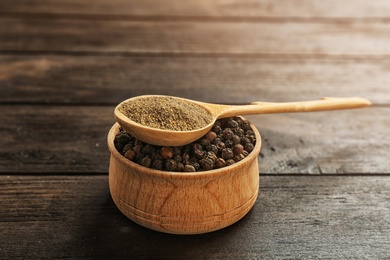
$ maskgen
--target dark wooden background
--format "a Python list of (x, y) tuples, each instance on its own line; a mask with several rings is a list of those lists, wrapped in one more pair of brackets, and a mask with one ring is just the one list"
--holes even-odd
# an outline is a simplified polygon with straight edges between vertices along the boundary
[[(196, 0), (183, 1), (131, 0), (65, 0), (19, 1), (0, 0), (0, 258), (8, 259), (25, 258), (120, 258), (289, 259), (323, 258), (386, 259), (390, 257), (390, 18), (390, 2), (383, 0), (349, 0), (345, 1), (295, 0), (278, 1), (264, 0), (219, 1)], [(114, 122), (113, 109), (122, 100), (141, 94), (165, 94), (218, 103), (241, 104), (256, 101), (291, 101), (317, 99), (324, 96), (361, 96), (372, 100), (373, 106), (366, 109), (310, 113), (259, 115), (248, 117), (262, 133), (263, 146), (259, 159), (261, 184), (259, 198), (253, 209), (243, 220), (221, 231), (195, 236), (176, 236), (150, 231), (131, 222), (120, 213), (112, 202), (108, 188), (108, 152), (106, 142), (107, 132)]]

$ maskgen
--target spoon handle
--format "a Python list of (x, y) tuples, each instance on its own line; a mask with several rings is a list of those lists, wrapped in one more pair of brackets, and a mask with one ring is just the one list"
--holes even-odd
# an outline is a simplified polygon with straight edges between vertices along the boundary
[(235, 116), (239, 115), (262, 114), (275, 113), (298, 112), (303, 112), (320, 111), (331, 110), (346, 109), (366, 107), (371, 105), (370, 101), (366, 99), (358, 97), (340, 98), (326, 97), (319, 100), (306, 101), (273, 103), (274, 102), (254, 102), (249, 105), (245, 105), (229, 106), (222, 105), (219, 110), (217, 116), (218, 118)]

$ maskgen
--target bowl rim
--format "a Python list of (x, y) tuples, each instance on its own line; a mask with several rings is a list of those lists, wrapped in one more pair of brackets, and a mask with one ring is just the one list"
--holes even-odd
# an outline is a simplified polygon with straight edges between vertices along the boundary
[(107, 138), (107, 142), (108, 148), (112, 156), (122, 164), (130, 168), (135, 168), (137, 172), (141, 172), (143, 174), (165, 178), (174, 178), (187, 179), (203, 177), (215, 177), (220, 175), (224, 175), (231, 172), (236, 171), (243, 168), (251, 161), (257, 158), (260, 152), (262, 143), (261, 140), (261, 136), (257, 128), (249, 121), (251, 127), (255, 134), (256, 138), (256, 143), (254, 148), (250, 154), (242, 160), (231, 165), (216, 169), (206, 171), (188, 172), (181, 172), (165, 171), (149, 168), (138, 164), (126, 158), (115, 148), (114, 141), (116, 134), (119, 132), (120, 124), (116, 122), (109, 130)]

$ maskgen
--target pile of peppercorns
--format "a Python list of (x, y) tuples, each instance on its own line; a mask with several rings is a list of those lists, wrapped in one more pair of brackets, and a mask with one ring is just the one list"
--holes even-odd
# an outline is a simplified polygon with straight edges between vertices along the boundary
[(231, 165), (245, 158), (254, 148), (256, 141), (256, 137), (248, 122), (239, 117), (220, 119), (216, 121), (212, 129), (205, 136), (190, 144), (178, 147), (157, 146), (145, 143), (133, 137), (121, 128), (114, 140), (114, 144), (117, 150), (125, 157), (131, 161), (146, 167), (159, 170), (181, 172), (192, 172), (216, 169)]

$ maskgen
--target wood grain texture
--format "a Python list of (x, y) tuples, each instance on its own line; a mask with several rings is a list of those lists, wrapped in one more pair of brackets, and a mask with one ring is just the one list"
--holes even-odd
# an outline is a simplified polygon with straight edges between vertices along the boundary
[(148, 94), (164, 94), (194, 99), (205, 102), (224, 103), (247, 103), (255, 101), (277, 101), (281, 102), (316, 99), (327, 96), (363, 96), (378, 104), (390, 104), (390, 95), (387, 95), (390, 83), (390, 79), (387, 75), (390, 67), (390, 60), (384, 59), (372, 60), (368, 59), (307, 59), (296, 57), (267, 56), (255, 58), (187, 57), (154, 57), (150, 56), (134, 57), (100, 56), (36, 55), (30, 56), (0, 55), (0, 102), (13, 103), (100, 104), (115, 105), (129, 97)]
[(365, 23), (359, 22), (330, 23), (270, 22), (218, 22), (206, 23), (196, 21), (192, 22), (162, 21), (118, 21), (36, 18), (21, 17), (17, 18), (0, 18), (0, 51), (79, 52), (160, 53), (170, 53), (221, 54), (278, 54), (333, 55), (361, 56), (368, 55), (376, 57), (390, 55), (390, 26), (388, 22)]
[(206, 17), (239, 17), (243, 19), (247, 19), (253, 17), (267, 17), (288, 18), (292, 17), (315, 18), (387, 18), (390, 11), (390, 5), (388, 1), (384, 0), (364, 1), (366, 0), (347, 0), (340, 4), (340, 1), (334, 0), (323, 1), (319, 0), (286, 0), (281, 3), (270, 0), (253, 0), (231, 1), (222, 0), (214, 1), (201, 0), (183, 1), (167, 0), (163, 1), (153, 0), (146, 0), (142, 1), (132, 0), (118, 0), (114, 1), (96, 0), (74, 1), (58, 0), (45, 0), (37, 2), (26, 0), (18, 0), (17, 4), (11, 0), (4, 0), (0, 2), (0, 11), (4, 13), (10, 12), (33, 13), (76, 14), (109, 15), (150, 16)]
[(263, 145), (260, 157), (260, 168), (263, 173), (289, 173), (320, 174), (324, 173), (333, 174), (364, 174), (369, 172), (384, 173), (389, 173), (390, 166), (389, 161), (390, 152), (387, 148), (390, 144), (389, 130), (390, 126), (390, 115), (387, 108), (368, 108), (368, 109), (310, 113), (251, 116), (246, 116), (259, 130), (263, 139)]
[(108, 130), (115, 121), (113, 115), (113, 107), (82, 107), (30, 106), (0, 106), (1, 133), (0, 164), (1, 172), (24, 173), (28, 172), (33, 173), (107, 173), (109, 155), (106, 144)]
[(135, 259), (156, 258), (182, 259), (203, 258), (211, 259), (286, 258), (309, 258), (313, 257), (339, 259), (352, 258), (385, 259), (389, 256), (390, 248), (389, 240), (390, 177), (345, 177), (317, 176), (285, 177), (271, 176), (261, 177), (261, 187), (257, 202), (251, 212), (236, 224), (220, 231), (202, 235), (188, 236), (170, 235), (151, 231), (135, 224), (122, 215), (115, 206), (109, 194), (107, 176), (0, 176), (1, 211), (0, 218), (0, 249), (4, 258), (107, 258), (131, 258)]
[[(259, 130), (263, 139), (260, 161), (260, 172), (268, 174), (286, 173), (325, 174), (388, 174), (390, 167), (388, 147), (390, 143), (389, 108), (365, 108), (367, 109), (309, 113), (260, 115), (247, 117)], [(109, 106), (10, 106), (2, 105), (0, 109), (0, 119), (2, 123), (0, 129), (0, 172), (11, 172), (16, 174), (59, 173), (107, 173), (109, 153), (106, 144), (107, 133), (114, 122), (113, 107)]]
[[(0, 259), (53, 259), (58, 258), (81, 259), (192, 259), (389, 259), (390, 207), (389, 117), (390, 19), (390, 2), (385, 0), (285, 0), (281, 1), (263, 0), (195, 0), (189, 1), (159, 0), (41, 0), (2, 0), (0, 7)], [(263, 145), (259, 158), (261, 187), (255, 207), (238, 223), (220, 231), (203, 235), (179, 236), (164, 234), (145, 229), (126, 218), (115, 206), (109, 192), (108, 177), (109, 154), (106, 144), (107, 132), (114, 122), (113, 111), (115, 105), (124, 99), (141, 94), (166, 94), (219, 103), (247, 103), (251, 101), (290, 101), (315, 99), (324, 96), (362, 96), (372, 100), (376, 105), (368, 109), (306, 114), (289, 114), (254, 116), (248, 117), (262, 133)]]

